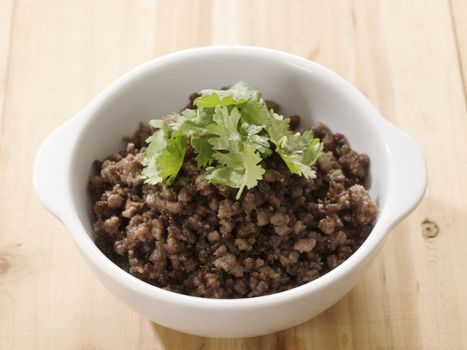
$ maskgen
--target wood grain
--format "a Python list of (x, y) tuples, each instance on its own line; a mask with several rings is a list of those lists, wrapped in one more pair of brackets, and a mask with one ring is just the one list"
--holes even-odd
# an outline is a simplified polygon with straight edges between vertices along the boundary
[[(0, 349), (361, 349), (467, 349), (467, 283), (464, 268), (467, 251), (467, 181), (467, 121), (465, 81), (467, 62), (467, 7), (464, 0), (383, 0), (325, 1), (249, 0), (147, 1), (0, 0), (0, 204), (3, 209), (0, 214)], [(363, 91), (387, 118), (417, 140), (425, 151), (430, 179), (426, 196), (419, 208), (393, 231), (378, 259), (356, 288), (331, 309), (302, 325), (276, 334), (250, 339), (224, 340), (194, 337), (151, 324), (115, 299), (98, 283), (80, 257), (65, 229), (40, 205), (33, 192), (30, 175), (35, 152), (48, 133), (79, 110), (108, 83), (132, 67), (161, 54), (195, 46), (226, 43), (246, 44), (277, 48), (308, 57), (336, 71)], [(422, 223), (426, 218), (438, 225), (439, 233), (431, 239), (423, 235)]]
[[(1, 0), (0, 3), (0, 126), (2, 125), (3, 121), (3, 111), (5, 108), (6, 99), (5, 101), (7, 82), (6, 80), (9, 62), (10, 44), (12, 28), (13, 6), (13, 0)], [(0, 127), (0, 136), (2, 129)]]
[[(467, 21), (464, 19), (467, 18), (467, 2), (460, 0), (449, 0), (450, 10), (451, 14), (454, 39), (456, 43), (456, 47), (458, 59), (459, 68), (462, 74), (462, 80), (464, 92), (467, 96), (467, 29)], [(467, 98), (466, 101), (467, 104)]]

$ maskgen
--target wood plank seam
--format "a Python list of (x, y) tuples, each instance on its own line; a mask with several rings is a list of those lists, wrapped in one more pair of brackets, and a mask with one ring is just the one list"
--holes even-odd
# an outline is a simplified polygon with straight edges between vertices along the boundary
[(457, 30), (456, 21), (453, 8), (452, 0), (448, 0), (449, 11), (454, 41), (456, 52), (456, 57), (458, 65), (459, 72), (461, 73), (460, 75), (462, 86), (464, 99), (464, 103), (467, 108), (467, 90), (465, 80), (465, 76), (466, 72), (465, 72), (462, 60), (460, 49), (459, 39)]

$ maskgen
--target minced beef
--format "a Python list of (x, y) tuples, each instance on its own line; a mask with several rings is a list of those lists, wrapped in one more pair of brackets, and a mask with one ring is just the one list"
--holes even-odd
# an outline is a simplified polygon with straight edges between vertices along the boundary
[[(290, 289), (316, 279), (340, 264), (353, 254), (368, 236), (374, 224), (379, 209), (364, 187), (369, 167), (369, 156), (352, 151), (343, 134), (334, 134), (322, 123), (312, 127), (314, 134), (324, 142), (324, 151), (314, 167), (318, 177), (309, 180), (290, 173), (282, 161), (274, 155), (262, 162), (267, 171), (255, 188), (245, 191), (240, 200), (235, 200), (237, 189), (210, 184), (188, 150), (184, 164), (177, 178), (171, 186), (145, 184), (141, 176), (145, 140), (153, 131), (148, 125), (142, 125), (133, 137), (125, 139), (127, 145), (125, 150), (95, 162), (95, 174), (89, 180), (89, 190), (92, 198), (94, 217), (93, 229), (96, 243), (106, 256), (127, 272), (149, 283), (164, 289), (193, 296), (213, 298), (239, 298), (260, 296)], [(298, 126), (300, 119), (295, 115), (290, 124), (295, 130)], [(278, 104), (268, 101), (269, 106), (278, 110)]]

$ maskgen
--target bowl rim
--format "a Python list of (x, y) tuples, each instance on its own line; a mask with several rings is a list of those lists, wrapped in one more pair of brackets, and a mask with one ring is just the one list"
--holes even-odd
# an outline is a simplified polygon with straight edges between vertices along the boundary
[[(292, 301), (322, 290), (341, 280), (377, 252), (392, 227), (413, 210), (421, 199), (423, 193), (416, 198), (412, 198), (411, 204), (408, 209), (397, 217), (389, 215), (385, 207), (381, 209), (375, 225), (367, 238), (355, 252), (339, 266), (314, 280), (288, 290), (258, 297), (230, 299), (218, 299), (193, 296), (168, 291), (143, 281), (126, 272), (108, 258), (99, 250), (81, 222), (76, 212), (71, 215), (65, 215), (57, 214), (51, 205), (45, 205), (64, 223), (80, 250), (92, 264), (114, 281), (136, 292), (168, 302), (211, 309), (226, 308), (248, 308), (252, 306), (265, 306)], [(193, 48), (164, 55), (149, 61), (131, 70), (111, 83), (90, 102), (83, 110), (53, 133), (57, 133), (66, 128), (73, 128), (76, 123), (81, 124), (81, 128), (73, 143), (68, 171), (71, 166), (71, 160), (79, 146), (81, 132), (98, 114), (99, 108), (116, 93), (145, 73), (160, 66), (169, 65), (177, 60), (210, 55), (229, 55), (234, 54), (278, 61), (283, 63), (297, 66), (306, 71), (311, 71), (343, 91), (347, 94), (357, 103), (362, 105), (371, 115), (376, 128), (383, 129), (391, 129), (406, 137), (402, 132), (387, 122), (367, 98), (351, 84), (337, 74), (315, 62), (293, 54), (268, 48), (238, 45), (224, 45)], [(37, 159), (34, 168), (34, 184), (38, 193), (37, 170), (38, 164)], [(426, 188), (426, 170), (424, 183)], [(388, 175), (388, 181), (392, 180)]]

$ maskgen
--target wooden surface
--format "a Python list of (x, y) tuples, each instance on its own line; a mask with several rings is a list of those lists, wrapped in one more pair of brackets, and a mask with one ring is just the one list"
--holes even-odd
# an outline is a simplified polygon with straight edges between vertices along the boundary
[[(467, 59), (467, 2), (463, 0), (320, 0), (241, 1), (57, 0), (0, 0), (0, 349), (362, 349), (467, 349), (467, 123), (466, 99)], [(33, 192), (31, 181), (32, 162), (39, 145), (49, 132), (72, 116), (105, 86), (127, 70), (155, 57), (184, 48), (221, 43), (249, 44), (280, 49), (310, 58), (336, 71), (361, 89), (386, 117), (418, 141), (425, 151), (429, 170), (429, 187), (419, 208), (392, 232), (380, 256), (356, 288), (336, 305), (316, 318), (292, 329), (263, 337), (239, 340), (219, 340), (194, 337), (153, 325), (116, 300), (99, 284), (83, 261), (64, 227), (41, 206)], [(435, 237), (427, 238), (437, 228), (421, 222), (429, 219), (439, 230)]]

